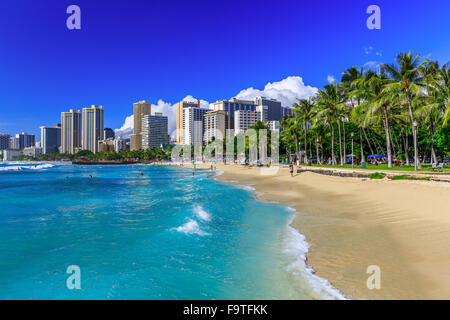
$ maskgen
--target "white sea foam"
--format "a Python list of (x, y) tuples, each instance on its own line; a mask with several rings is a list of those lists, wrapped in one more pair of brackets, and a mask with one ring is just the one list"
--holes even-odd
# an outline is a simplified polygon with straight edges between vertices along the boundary
[(194, 212), (198, 218), (204, 221), (210, 221), (211, 219), (211, 215), (207, 212), (201, 206), (197, 205), (194, 209)]
[(201, 230), (199, 225), (196, 220), (189, 219), (186, 223), (179, 227), (175, 228), (176, 231), (187, 234), (196, 234), (202, 236), (208, 235), (209, 234)]
[(287, 227), (283, 240), (283, 251), (287, 257), (287, 263), (286, 270), (299, 279), (299, 281), (306, 281), (306, 284), (311, 288), (313, 292), (318, 294), (320, 299), (329, 299), (344, 300), (348, 298), (336, 288), (327, 280), (316, 275), (312, 267), (306, 263), (306, 256), (309, 250), (310, 245), (306, 242), (306, 238), (290, 225), (294, 218), (294, 216)]
[(52, 164), (41, 164), (39, 165), (20, 165), (10, 166), (0, 167), (0, 171), (12, 171), (31, 170), (41, 170), (51, 168), (55, 166)]

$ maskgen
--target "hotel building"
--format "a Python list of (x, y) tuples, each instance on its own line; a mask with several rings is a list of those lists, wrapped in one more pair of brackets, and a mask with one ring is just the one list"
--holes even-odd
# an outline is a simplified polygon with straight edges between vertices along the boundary
[(206, 145), (214, 138), (218, 138), (222, 139), (225, 135), (228, 124), (228, 116), (226, 111), (220, 110), (213, 111), (209, 111), (204, 114), (204, 141)]
[(40, 127), (41, 131), (41, 143), (42, 153), (44, 154), (48, 154), (54, 152), (59, 152), (59, 148), (61, 147), (61, 124), (57, 124), (53, 127), (46, 127), (44, 126)]
[(88, 150), (94, 153), (98, 153), (98, 141), (103, 140), (104, 138), (104, 106), (99, 106), (93, 105), (87, 108), (83, 108), (83, 127), (82, 146), (83, 150)]
[(184, 126), (184, 110), (187, 108), (200, 108), (200, 100), (196, 100), (195, 102), (182, 101), (176, 104), (176, 130), (177, 128), (176, 137), (176, 144), (183, 144)]
[(142, 147), (147, 150), (154, 148), (158, 148), (162, 145), (169, 144), (168, 123), (168, 117), (162, 115), (162, 113), (155, 113), (155, 115), (145, 115), (142, 120)]
[(19, 150), (20, 148), (19, 138), (13, 137), (11, 137), (10, 140), (10, 149), (15, 150)]
[(204, 116), (210, 109), (201, 108), (195, 107), (188, 107), (183, 109), (184, 114), (183, 117), (183, 126), (184, 130), (183, 137), (183, 145), (203, 145), (204, 125)]
[(236, 112), (235, 110), (234, 121), (234, 134), (236, 135), (240, 133), (244, 133), (251, 127), (255, 125), (258, 121), (262, 121), (262, 113), (259, 111), (237, 110)]
[(105, 140), (109, 139), (113, 139), (114, 141), (115, 137), (115, 131), (110, 128), (105, 128), (104, 131), (104, 138)]
[(126, 150), (127, 149), (127, 145), (126, 140), (123, 139), (119, 137), (120, 138), (115, 139), (114, 142), (114, 148), (115, 152), (118, 152), (122, 150)]
[(138, 150), (142, 149), (142, 121), (144, 116), (151, 114), (151, 104), (147, 101), (144, 100), (133, 104), (134, 124), (134, 129), (133, 133), (130, 137), (130, 150)]
[(260, 108), (259, 111), (263, 113), (262, 116), (262, 121), (280, 121), (283, 116), (283, 107), (281, 106), (281, 102), (277, 101), (277, 100), (259, 96), (255, 98), (255, 104)]
[(16, 139), (18, 139), (19, 143), (19, 148), (17, 148), (22, 150), (22, 149), (30, 147), (35, 146), (35, 135), (24, 133), (26, 132), (23, 132), (19, 134), (16, 134)]
[(241, 110), (244, 111), (256, 111), (256, 103), (253, 101), (241, 100), (235, 99), (237, 98), (233, 98), (228, 101), (218, 101), (213, 104), (215, 111), (225, 111), (227, 116), (227, 129), (234, 129), (234, 119), (235, 111)]
[(110, 152), (115, 150), (115, 141), (112, 139), (104, 139), (106, 140), (102, 140), (98, 141), (98, 152)]
[(6, 134), (0, 134), (0, 150), (5, 150), (10, 149), (10, 139), (11, 139), (10, 135)]
[(82, 133), (81, 120), (81, 110), (72, 110), (72, 109), (68, 112), (61, 112), (61, 141), (62, 153), (68, 153), (73, 154), (81, 148), (82, 141), (81, 137)]

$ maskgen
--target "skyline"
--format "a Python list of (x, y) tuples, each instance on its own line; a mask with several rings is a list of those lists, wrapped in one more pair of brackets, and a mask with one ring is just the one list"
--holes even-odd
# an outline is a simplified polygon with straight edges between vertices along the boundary
[[(0, 132), (12, 134), (23, 132), (39, 135), (39, 127), (57, 123), (60, 111), (85, 107), (94, 104), (105, 105), (105, 127), (120, 128), (132, 113), (132, 103), (144, 99), (149, 101), (157, 112), (162, 112), (172, 119), (173, 105), (189, 96), (212, 103), (218, 100), (227, 100), (250, 88), (261, 90), (269, 83), (278, 83), (271, 91), (287, 99), (294, 99), (302, 92), (308, 93), (334, 79), (339, 80), (342, 71), (352, 66), (373, 65), (380, 62), (392, 62), (397, 53), (411, 50), (425, 57), (445, 63), (450, 59), (449, 35), (441, 31), (448, 30), (449, 23), (445, 16), (450, 4), (441, 0), (433, 6), (421, 6), (419, 1), (398, 1), (394, 3), (375, 1), (381, 7), (382, 21), (381, 30), (368, 30), (366, 26), (366, 9), (374, 1), (360, 1), (344, 6), (328, 1), (314, 4), (296, 1), (283, 1), (283, 5), (267, 2), (262, 3), (254, 1), (243, 3), (232, 1), (225, 3), (198, 1), (165, 3), (161, 1), (129, 4), (121, 1), (76, 2), (81, 7), (82, 19), (81, 30), (68, 30), (65, 26), (67, 4), (51, 0), (34, 3), (16, 1), (0, 12), (0, 69), (2, 73), (0, 85), (5, 91), (0, 97), (1, 111)], [(14, 110), (25, 110), (20, 115)]]

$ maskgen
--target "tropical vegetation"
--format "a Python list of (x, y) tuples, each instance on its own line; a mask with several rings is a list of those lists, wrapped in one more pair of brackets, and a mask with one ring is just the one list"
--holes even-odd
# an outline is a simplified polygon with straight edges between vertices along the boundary
[(283, 118), (279, 126), (283, 129), (281, 133), (280, 152), (291, 161), (297, 160), (318, 165), (325, 163), (330, 165), (345, 166), (354, 161), (365, 163), (372, 162), (377, 158), (383, 159), (389, 169), (396, 165), (414, 166), (417, 171), (426, 163), (437, 165), (450, 157), (450, 69), (448, 64), (440, 66), (438, 61), (434, 62), (409, 52), (399, 54), (393, 64), (383, 64), (376, 70), (352, 67), (342, 73), (341, 81), (325, 85), (319, 90), (315, 96), (307, 99), (300, 99), (294, 105), (292, 114)]

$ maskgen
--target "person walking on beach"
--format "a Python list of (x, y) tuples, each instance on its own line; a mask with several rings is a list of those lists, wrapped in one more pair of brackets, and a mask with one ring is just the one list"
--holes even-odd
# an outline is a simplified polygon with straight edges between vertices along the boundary
[(294, 168), (292, 164), (289, 166), (291, 177), (294, 177)]

